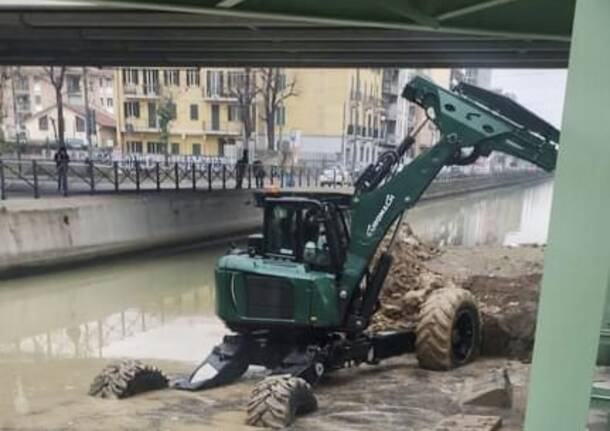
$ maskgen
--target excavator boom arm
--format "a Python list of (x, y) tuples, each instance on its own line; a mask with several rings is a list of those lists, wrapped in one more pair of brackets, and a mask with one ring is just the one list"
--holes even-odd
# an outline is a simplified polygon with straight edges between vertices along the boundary
[[(374, 188), (356, 188), (351, 207), (352, 228), (350, 242), (341, 277), (339, 293), (344, 302), (344, 319), (359, 322), (357, 326), (365, 325), (369, 316), (361, 316), (371, 311), (371, 304), (377, 301), (381, 285), (371, 285), (382, 283), (388, 268), (377, 268), (363, 287), (363, 280), (368, 273), (370, 262), (383, 238), (403, 213), (414, 205), (445, 166), (475, 163), (479, 156), (487, 156), (495, 150), (530, 162), (548, 171), (555, 170), (559, 133), (554, 127), (508, 98), (471, 86), (459, 86), (453, 91), (446, 90), (423, 78), (415, 77), (405, 88), (402, 96), (422, 107), (439, 130), (441, 137), (434, 146), (426, 150), (408, 164), (404, 163), (404, 153), (409, 145), (399, 147), (394, 163), (383, 177)], [(387, 266), (391, 265), (391, 257), (385, 260)]]

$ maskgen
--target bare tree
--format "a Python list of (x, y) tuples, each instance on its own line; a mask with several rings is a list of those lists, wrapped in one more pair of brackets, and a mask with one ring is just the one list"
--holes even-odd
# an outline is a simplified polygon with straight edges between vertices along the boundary
[(275, 135), (276, 117), (278, 110), (288, 98), (298, 95), (296, 88), (296, 78), (289, 81), (283, 69), (277, 68), (265, 68), (260, 70), (258, 84), (258, 91), (261, 95), (263, 104), (262, 118), (266, 126), (268, 150), (273, 151), (275, 142)]
[(62, 90), (65, 78), (66, 66), (62, 66), (58, 68), (52, 66), (44, 68), (48, 78), (55, 90), (58, 123), (57, 130), (58, 147), (65, 147), (65, 141), (64, 137), (65, 133), (65, 125), (63, 111), (63, 105)]
[(4, 105), (5, 99), (5, 93), (4, 95), (6, 81), (9, 79), (9, 68), (5, 66), (0, 66), (0, 152), (5, 141), (3, 125), (6, 114), (6, 110)]
[(230, 96), (237, 99), (244, 136), (244, 149), (248, 149), (250, 138), (255, 129), (255, 125), (254, 108), (258, 89), (256, 85), (256, 73), (250, 68), (245, 68), (243, 72), (230, 72), (229, 79), (228, 89)]

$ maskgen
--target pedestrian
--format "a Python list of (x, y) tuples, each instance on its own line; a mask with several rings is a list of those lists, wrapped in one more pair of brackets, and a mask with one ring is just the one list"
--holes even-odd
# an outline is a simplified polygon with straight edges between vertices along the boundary
[(70, 160), (69, 155), (65, 147), (61, 146), (54, 156), (54, 160), (56, 164), (57, 173), (58, 191), (66, 196), (68, 192), (68, 180), (67, 182), (68, 167)]
[(264, 182), (265, 172), (264, 167), (261, 160), (255, 160), (253, 163), (253, 172), (255, 179), (256, 189), (260, 189), (264, 187)]
[(241, 189), (245, 173), (249, 162), (248, 157), (248, 150), (243, 150), (242, 158), (237, 162), (236, 167), (236, 189)]

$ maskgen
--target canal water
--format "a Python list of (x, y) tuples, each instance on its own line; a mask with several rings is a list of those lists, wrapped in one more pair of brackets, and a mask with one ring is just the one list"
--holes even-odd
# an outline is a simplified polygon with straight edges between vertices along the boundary
[[(194, 248), (161, 252), (56, 272), (0, 282), (0, 375), (4, 384), (0, 396), (0, 429), (4, 425), (2, 419), (6, 415), (25, 414), (35, 411), (40, 394), (83, 390), (68, 383), (80, 379), (92, 378), (89, 371), (108, 359), (129, 357), (197, 364), (227, 331), (214, 315), (213, 270), (216, 259), (228, 247), (219, 246), (201, 249)], [(552, 181), (523, 187), (507, 188), (422, 203), (408, 215), (408, 220), (420, 237), (443, 244), (472, 246), (481, 244), (510, 245), (545, 242), (551, 202)]]

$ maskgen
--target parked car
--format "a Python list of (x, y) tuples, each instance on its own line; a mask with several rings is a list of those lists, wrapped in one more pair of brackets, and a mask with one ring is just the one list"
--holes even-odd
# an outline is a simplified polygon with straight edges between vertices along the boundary
[(346, 186), (350, 184), (349, 175), (343, 168), (339, 167), (332, 167), (334, 168), (324, 169), (319, 177), (319, 185), (323, 187), (326, 186), (332, 187), (333, 186)]

